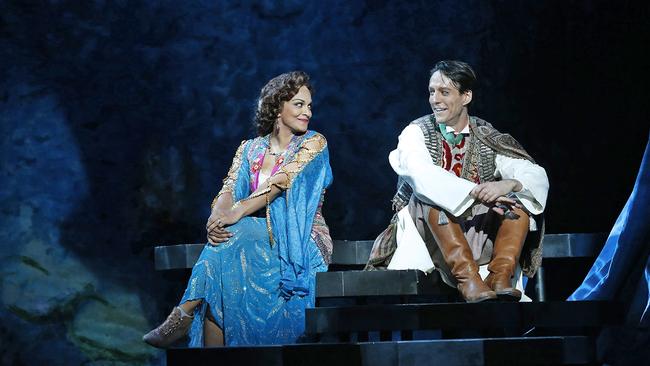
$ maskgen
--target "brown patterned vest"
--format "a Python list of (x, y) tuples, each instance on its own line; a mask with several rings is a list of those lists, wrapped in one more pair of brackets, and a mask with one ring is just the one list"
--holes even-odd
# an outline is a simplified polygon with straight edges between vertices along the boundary
[[(497, 153), (516, 158), (523, 158), (535, 162), (514, 138), (507, 134), (501, 134), (487, 122), (477, 117), (470, 117), (468, 145), (460, 177), (472, 181), (471, 177), (478, 177), (480, 183), (495, 181), (494, 173), (496, 169), (495, 161)], [(434, 165), (442, 166), (443, 146), (443, 137), (439, 130), (438, 125), (433, 115), (427, 115), (410, 122), (420, 127), (424, 134), (425, 144)], [(401, 176), (398, 180), (397, 191), (392, 200), (394, 210), (398, 211), (407, 205), (413, 192), (412, 188)]]
[[(469, 145), (464, 159), (461, 177), (473, 181), (469, 177), (477, 174), (480, 182), (495, 181), (494, 174), (496, 167), (495, 161), (497, 154), (519, 159), (526, 159), (535, 163), (532, 158), (512, 136), (500, 133), (487, 122), (477, 117), (470, 117), (470, 128)], [(532, 278), (541, 264), (543, 247), (542, 243), (545, 227), (543, 214), (530, 217), (537, 222), (538, 230), (528, 234), (525, 241), (519, 261), (524, 274)], [(422, 129), (427, 149), (434, 164), (441, 166), (443, 153), (442, 148), (442, 135), (438, 129), (438, 125), (432, 115), (426, 115), (415, 120), (410, 124), (416, 124)], [(394, 227), (397, 215), (394, 215), (387, 231), (390, 235), (389, 240), (379, 241), (375, 243), (379, 248), (374, 247), (366, 269), (375, 269), (382, 268), (380, 263), (388, 264), (396, 246), (396, 241), (394, 235)], [(412, 187), (400, 177), (398, 181), (398, 187), (393, 199), (393, 209), (397, 212), (407, 205), (413, 193)]]

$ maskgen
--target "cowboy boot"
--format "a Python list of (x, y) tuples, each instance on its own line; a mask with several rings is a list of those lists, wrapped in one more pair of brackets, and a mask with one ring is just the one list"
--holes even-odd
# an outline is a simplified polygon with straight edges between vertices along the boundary
[(491, 260), (488, 266), (489, 274), (484, 281), (491, 289), (495, 291), (500, 300), (511, 301), (520, 301), (522, 293), (513, 286), (512, 281), (516, 265), (519, 259), (520, 254), (529, 229), (529, 216), (522, 210), (516, 207), (515, 212), (520, 217), (516, 219), (504, 219), (501, 224), (497, 232)]
[(432, 233), (451, 272), (454, 277), (458, 282), (457, 287), (464, 300), (469, 303), (479, 302), (487, 300), (496, 299), (496, 294), (482, 280), (478, 272), (478, 266), (473, 258), (472, 252), (459, 224), (451, 220), (447, 223), (443, 225), (438, 224), (440, 211), (431, 207), (428, 219)]
[(183, 316), (179, 307), (175, 307), (164, 322), (156, 328), (143, 336), (143, 341), (154, 347), (162, 348), (166, 348), (187, 334), (187, 333), (195, 316)]

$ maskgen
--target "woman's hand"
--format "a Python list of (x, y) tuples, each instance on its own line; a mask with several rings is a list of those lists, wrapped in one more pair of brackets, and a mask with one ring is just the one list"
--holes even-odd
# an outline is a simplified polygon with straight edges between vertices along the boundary
[(206, 225), (207, 235), (208, 242), (212, 245), (217, 245), (221, 243), (226, 242), (233, 234), (223, 228), (218, 226), (217, 223), (221, 214), (220, 211), (223, 211), (215, 208), (212, 212), (208, 220)]
[(210, 244), (217, 245), (226, 241), (234, 235), (224, 228), (231, 225), (232, 225), (239, 221), (243, 215), (243, 211), (240, 205), (235, 204), (230, 209), (213, 209), (206, 225), (208, 241)]

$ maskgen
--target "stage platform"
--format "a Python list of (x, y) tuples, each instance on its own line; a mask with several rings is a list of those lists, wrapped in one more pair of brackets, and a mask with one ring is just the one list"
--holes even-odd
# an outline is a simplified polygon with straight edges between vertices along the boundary
[[(332, 262), (329, 272), (318, 273), (316, 279), (316, 308), (306, 310), (306, 331), (299, 344), (191, 349), (175, 348), (167, 350), (167, 365), (176, 365), (367, 365), (371, 366), (438, 365), (587, 365), (597, 363), (596, 335), (605, 327), (616, 326), (623, 323), (623, 310), (621, 304), (606, 302), (574, 302), (558, 301), (465, 303), (459, 297), (457, 291), (444, 284), (437, 272), (428, 274), (415, 270), (387, 271), (362, 271), (370, 252), (373, 241), (335, 241)], [(595, 257), (606, 239), (605, 234), (548, 234), (544, 241), (544, 263), (559, 261), (578, 261)], [(155, 258), (157, 270), (190, 269), (199, 256), (204, 244), (183, 244), (156, 247)], [(544, 299), (543, 271), (536, 281), (538, 299)]]
[(414, 366), (427, 365), (468, 366), (541, 365), (590, 365), (597, 359), (592, 338), (583, 336), (565, 336), (563, 337), (524, 337), (411, 341), (381, 342), (365, 342), (349, 344), (307, 344), (268, 346), (189, 349), (185, 348), (167, 350), (167, 366), (190, 365), (194, 366), (233, 365), (286, 366), (345, 366), (349, 365), (370, 366)]

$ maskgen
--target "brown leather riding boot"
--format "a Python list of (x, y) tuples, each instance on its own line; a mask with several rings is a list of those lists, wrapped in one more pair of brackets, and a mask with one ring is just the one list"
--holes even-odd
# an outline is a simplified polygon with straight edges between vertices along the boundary
[(496, 299), (496, 293), (489, 288), (482, 280), (478, 272), (478, 266), (475, 261), (468, 243), (460, 227), (460, 225), (450, 220), (448, 224), (438, 225), (439, 211), (431, 207), (429, 214), (428, 221), (434, 237), (452, 274), (458, 283), (457, 287), (461, 295), (467, 303), (479, 302), (487, 300)]
[(494, 290), (500, 300), (511, 301), (520, 301), (522, 293), (513, 286), (512, 282), (516, 265), (519, 259), (520, 254), (529, 229), (529, 216), (522, 210), (516, 207), (515, 212), (520, 217), (517, 219), (504, 219), (499, 228), (496, 237), (491, 261), (488, 266), (490, 274), (486, 277), (485, 282), (490, 288)]

